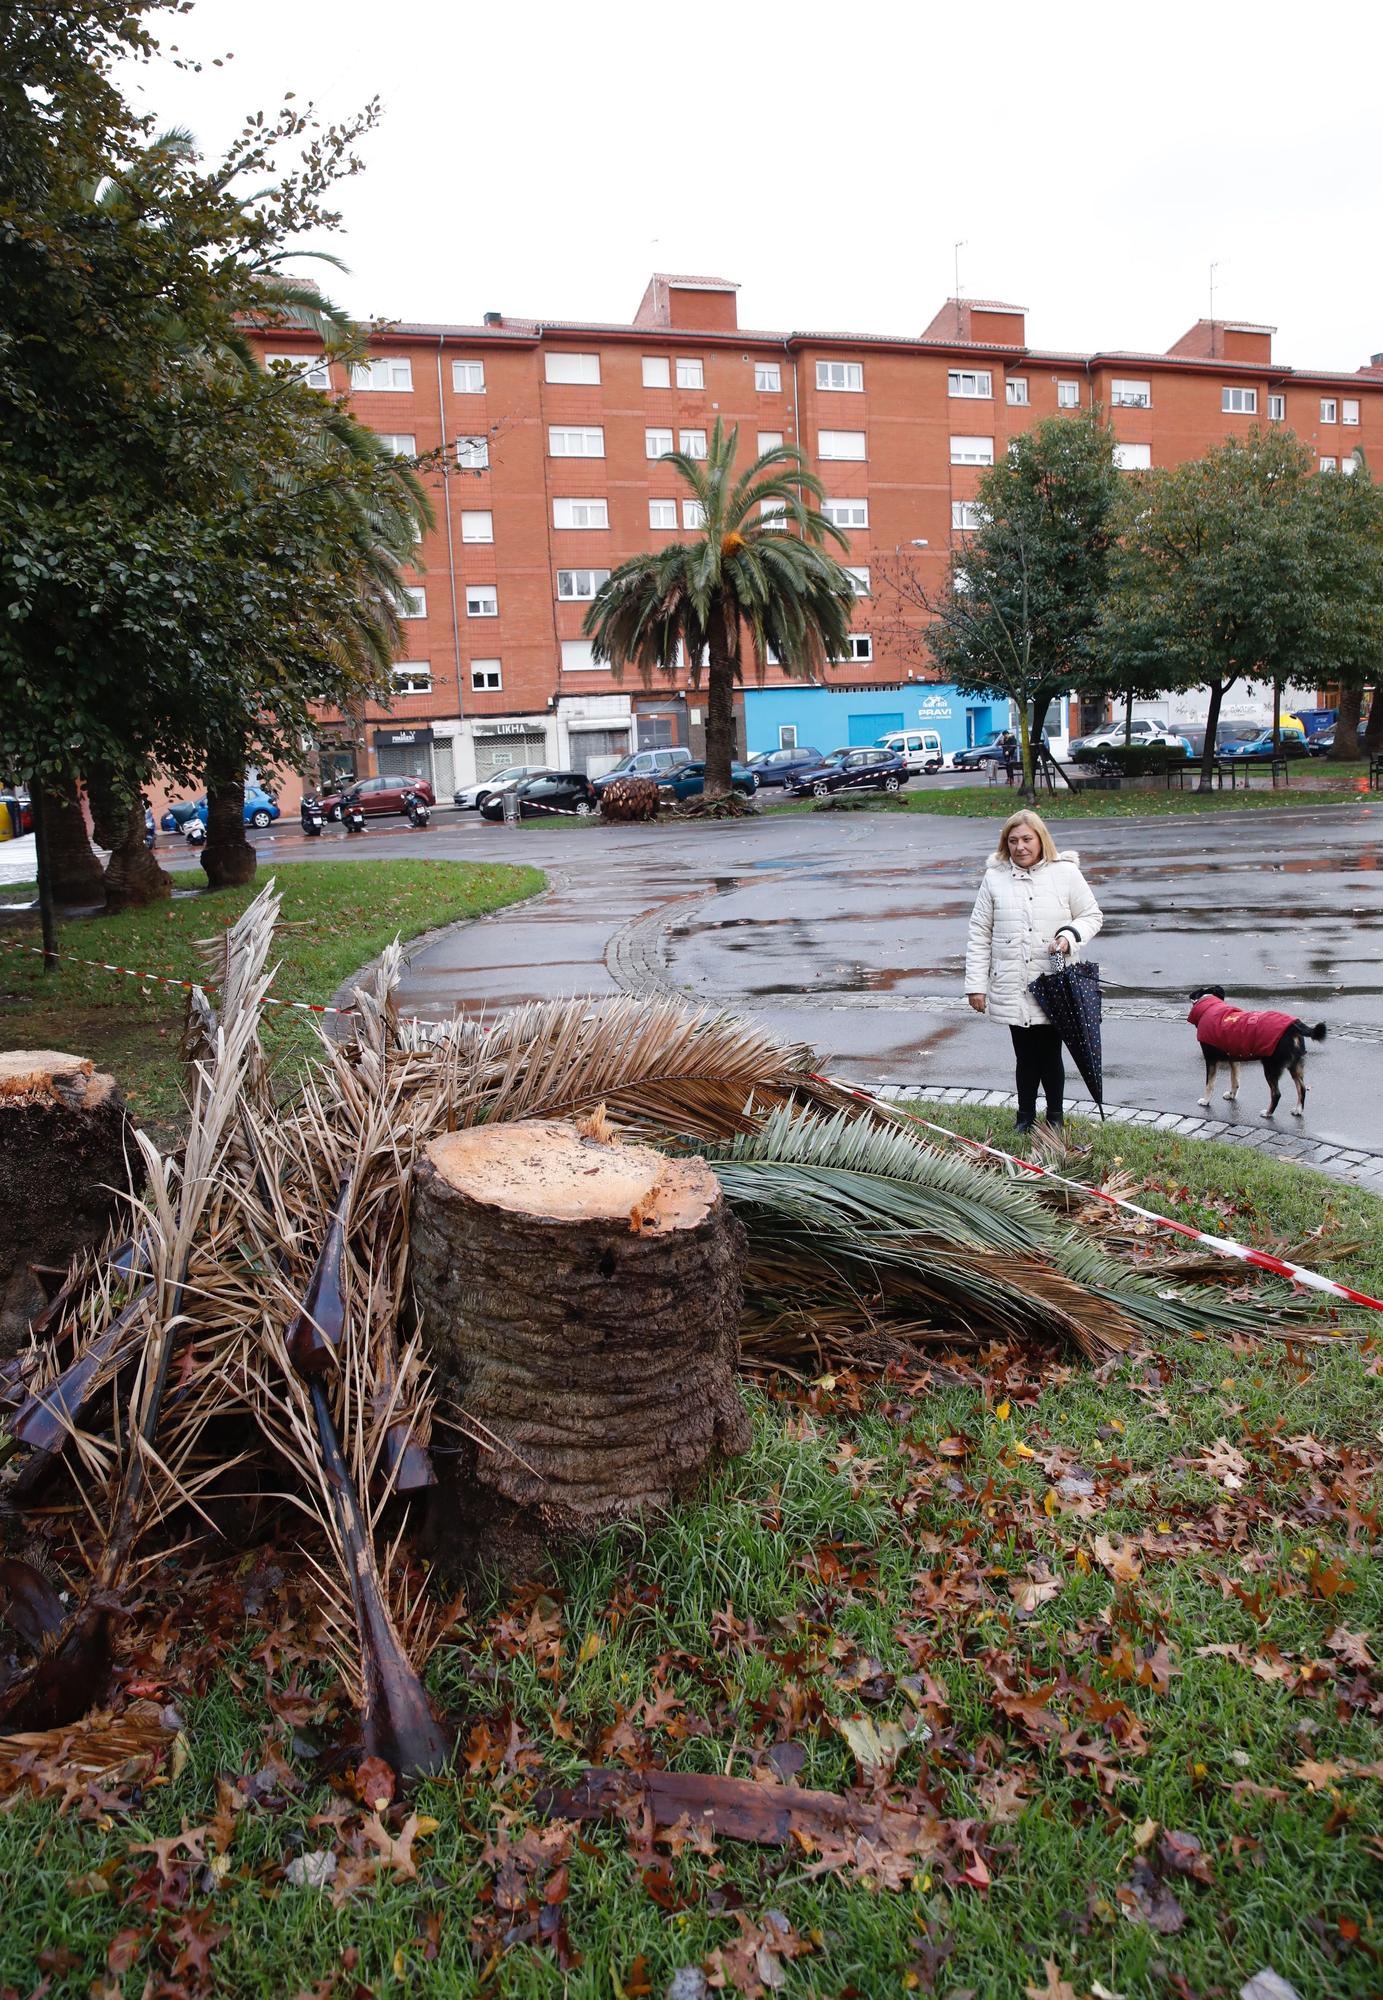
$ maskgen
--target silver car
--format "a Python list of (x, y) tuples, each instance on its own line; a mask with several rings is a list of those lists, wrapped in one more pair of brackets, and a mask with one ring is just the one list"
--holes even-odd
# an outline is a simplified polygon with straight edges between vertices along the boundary
[(479, 810), (490, 796), (526, 779), (545, 773), (550, 768), (543, 764), (517, 764), (502, 768), (475, 784), (457, 789), (454, 793), (454, 805), (463, 810)]

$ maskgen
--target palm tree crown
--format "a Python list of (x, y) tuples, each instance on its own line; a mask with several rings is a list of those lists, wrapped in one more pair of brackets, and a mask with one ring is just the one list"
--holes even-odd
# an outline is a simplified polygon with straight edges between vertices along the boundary
[(760, 677), (771, 661), (791, 673), (816, 674), (827, 662), (845, 657), (855, 601), (854, 582), (827, 548), (829, 541), (847, 550), (847, 539), (818, 509), (824, 490), (796, 447), (779, 445), (761, 454), (736, 478), (738, 431), (717, 419), (705, 461), (676, 452), (663, 457), (683, 479), (698, 512), (700, 537), (642, 553), (618, 567), (599, 591), (583, 623), (597, 661), (620, 671), (632, 664), (645, 679), (686, 670), (696, 685), (705, 663), (708, 682), (706, 794), (728, 792), (733, 741), (733, 686), (742, 677), (746, 651)]

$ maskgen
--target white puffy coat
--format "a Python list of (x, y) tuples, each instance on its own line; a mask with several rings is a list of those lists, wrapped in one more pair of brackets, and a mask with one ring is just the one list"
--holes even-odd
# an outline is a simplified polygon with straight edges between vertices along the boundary
[(1060, 929), (1070, 936), (1072, 958), (1102, 930), (1103, 915), (1080, 870), (1076, 851), (1064, 851), (1051, 862), (1040, 860), (1030, 869), (1019, 868), (1010, 860), (990, 860), (970, 919), (966, 958), (966, 993), (986, 994), (989, 1017), (1005, 1025), (1029, 1027), (1046, 1023), (1047, 1017), (1027, 989), (1030, 981), (1052, 968), (1047, 946)]

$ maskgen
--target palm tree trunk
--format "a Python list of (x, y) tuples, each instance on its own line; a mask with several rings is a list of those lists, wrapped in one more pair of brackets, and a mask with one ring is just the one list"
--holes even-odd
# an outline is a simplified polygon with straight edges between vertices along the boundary
[(1370, 756), (1383, 752), (1383, 681), (1373, 688), (1363, 747)]
[(1344, 683), (1341, 689), (1335, 728), (1335, 740), (1330, 755), (1330, 761), (1343, 762), (1358, 761), (1358, 734), (1362, 708), (1363, 690), (1359, 683)]
[(212, 889), (245, 885), (254, 879), (258, 858), (244, 831), (244, 761), (209, 760), (207, 767), (207, 841), (199, 857)]
[(707, 799), (727, 796), (731, 791), (731, 766), (734, 748), (734, 657), (723, 637), (715, 632), (721, 620), (713, 616), (708, 666), (705, 773), (703, 794)]
[[(42, 810), (45, 855), (51, 897), (56, 904), (81, 906), (100, 905), (104, 902), (104, 885), (101, 865), (93, 853), (75, 781), (49, 781), (43, 784)], [(33, 795), (37, 798), (40, 780), (35, 780)]]
[(101, 844), (111, 849), (104, 880), (107, 905), (112, 909), (146, 905), (171, 896), (172, 878), (159, 866), (145, 840), (144, 804), (139, 788), (128, 773), (95, 767), (88, 783), (96, 835)]

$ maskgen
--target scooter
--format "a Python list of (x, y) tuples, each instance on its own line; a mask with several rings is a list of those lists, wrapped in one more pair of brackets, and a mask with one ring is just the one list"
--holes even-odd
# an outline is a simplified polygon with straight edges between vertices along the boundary
[(430, 822), (431, 810), (416, 792), (408, 791), (403, 794), (402, 801), (405, 814), (411, 827), (418, 828), (426, 828)]
[(301, 824), (303, 833), (309, 836), (320, 837), (323, 827), (323, 814), (319, 799), (312, 793), (306, 793), (302, 799), (300, 809)]
[(341, 809), (341, 818), (349, 834), (356, 834), (365, 832), (365, 816), (362, 807), (358, 801), (344, 803)]
[(184, 835), (189, 845), (196, 847), (206, 843), (207, 837), (207, 828), (201, 819), (194, 814), (185, 824), (183, 829)]

